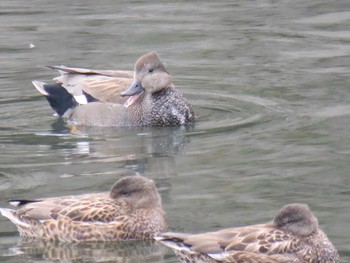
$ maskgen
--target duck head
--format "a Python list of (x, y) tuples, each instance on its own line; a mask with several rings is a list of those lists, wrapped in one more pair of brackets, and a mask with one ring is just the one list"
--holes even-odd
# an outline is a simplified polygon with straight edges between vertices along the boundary
[(125, 107), (129, 107), (139, 99), (144, 92), (153, 93), (161, 90), (165, 88), (173, 86), (172, 77), (173, 76), (169, 75), (156, 52), (151, 52), (142, 56), (136, 61), (134, 69), (134, 73), (133, 82), (131, 86), (126, 90), (120, 93), (123, 96), (131, 96), (124, 105)]
[(134, 209), (146, 209), (161, 208), (161, 198), (157, 190), (153, 180), (147, 178), (142, 176), (127, 176), (117, 181), (112, 188), (110, 194), (110, 198), (118, 200), (123, 201), (127, 204)]
[(301, 236), (307, 236), (315, 232), (318, 228), (318, 223), (317, 219), (310, 210), (306, 204), (290, 204), (285, 206), (279, 211), (277, 213), (274, 219), (274, 224), (279, 228), (285, 231), (288, 231)]

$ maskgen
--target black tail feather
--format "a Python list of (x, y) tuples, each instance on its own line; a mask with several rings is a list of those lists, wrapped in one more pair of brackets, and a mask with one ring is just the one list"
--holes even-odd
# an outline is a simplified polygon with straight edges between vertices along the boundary
[(88, 103), (93, 102), (95, 102), (100, 101), (98, 100), (88, 93), (83, 90), (83, 94), (86, 98)]
[(45, 84), (43, 87), (47, 94), (45, 96), (48, 101), (50, 105), (53, 109), (59, 116), (63, 116), (67, 111), (67, 110), (75, 108), (78, 104), (75, 100), (72, 94), (71, 94), (59, 83), (56, 83), (52, 84)]
[(22, 200), (17, 200), (13, 199), (15, 200), (9, 200), (8, 203), (16, 207), (18, 207), (23, 206), (27, 204), (36, 202), (40, 202), (40, 200), (26, 200), (20, 199)]

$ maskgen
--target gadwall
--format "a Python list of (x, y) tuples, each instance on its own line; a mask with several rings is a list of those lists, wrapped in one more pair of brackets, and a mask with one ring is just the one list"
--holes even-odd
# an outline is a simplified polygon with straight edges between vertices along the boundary
[(150, 52), (140, 57), (136, 62), (134, 72), (130, 71), (95, 70), (76, 68), (71, 68), (63, 66), (53, 66), (49, 68), (60, 70), (61, 76), (54, 79), (56, 83), (48, 84), (38, 81), (32, 81), (36, 89), (46, 97), (50, 105), (59, 116), (67, 117), (70, 124), (92, 126), (182, 126), (193, 122), (195, 118), (192, 108), (181, 92), (175, 88), (171, 76), (165, 68), (156, 52)]
[(56, 240), (64, 242), (105, 241), (113, 241), (135, 239), (149, 239), (167, 230), (166, 216), (162, 208), (160, 196), (153, 181), (141, 176), (130, 176), (120, 179), (115, 183), (110, 192), (105, 192), (99, 193), (29, 200), (11, 200), (9, 203), (19, 208), (15, 210), (4, 208), (0, 208), (1, 214), (9, 219), (16, 225), (19, 232), (22, 237), (43, 239), (44, 240)]
[(304, 204), (290, 204), (283, 207), (275, 216), (273, 221), (269, 223), (242, 227), (232, 228), (211, 232), (199, 234), (164, 233), (154, 238), (174, 250), (182, 262), (233, 262), (296, 263), (314, 263), (318, 262), (331, 263), (339, 262), (339, 257), (335, 248), (329, 240), (324, 232), (319, 228), (317, 219), (310, 210), (308, 206)]

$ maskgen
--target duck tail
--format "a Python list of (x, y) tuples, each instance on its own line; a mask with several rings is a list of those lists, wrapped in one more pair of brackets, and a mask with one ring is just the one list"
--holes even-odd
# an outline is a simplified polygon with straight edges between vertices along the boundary
[(30, 203), (40, 202), (40, 200), (33, 200), (17, 199), (15, 200), (14, 198), (13, 200), (9, 200), (8, 203), (13, 206), (16, 207), (20, 207)]
[(18, 218), (15, 213), (15, 210), (10, 209), (6, 208), (0, 208), (0, 212), (3, 216), (7, 218), (17, 226), (23, 227), (24, 228), (28, 228), (29, 226), (29, 225)]
[(154, 239), (159, 242), (175, 251), (191, 251), (191, 249), (188, 245), (184, 243), (184, 237), (185, 239), (188, 235), (189, 234), (182, 233), (178, 233), (166, 232), (168, 233), (163, 233), (158, 236), (155, 236)]
[(61, 117), (61, 116), (65, 115), (65, 113), (74, 108), (78, 105), (77, 101), (75, 99), (72, 94), (71, 94), (63, 87), (61, 83), (47, 84), (43, 82), (37, 81), (32, 81), (33, 84), (38, 91), (45, 96), (53, 110)]

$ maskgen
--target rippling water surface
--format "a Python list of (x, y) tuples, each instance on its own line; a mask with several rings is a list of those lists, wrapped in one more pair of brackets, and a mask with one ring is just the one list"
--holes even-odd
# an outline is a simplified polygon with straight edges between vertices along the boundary
[[(308, 1), (221, 1), (215, 3), (199, 1), (97, 1), (83, 1), (6, 0), (0, 2), (0, 206), (7, 206), (6, 200), (13, 198), (31, 198), (107, 190), (119, 178), (126, 175), (141, 174), (154, 179), (161, 193), (171, 230), (189, 232), (208, 231), (226, 227), (259, 223), (271, 220), (275, 212), (285, 204), (295, 202), (308, 203), (319, 219), (320, 224), (342, 255), (342, 262), (350, 262), (349, 222), (350, 148), (350, 80), (350, 5), (347, 0), (333, 1), (314, 0)], [(195, 126), (183, 128), (138, 128), (132, 129), (110, 128), (87, 128), (72, 133), (62, 120), (57, 120), (44, 98), (40, 96), (31, 84), (32, 79), (49, 81), (57, 73), (43, 67), (52, 64), (103, 69), (131, 69), (138, 56), (153, 50), (158, 51), (175, 81), (175, 85), (182, 90), (193, 105), (197, 118)], [(120, 244), (52, 244), (20, 241), (15, 228), (10, 222), (0, 217), (0, 262), (178, 262), (172, 252), (152, 242), (127, 242)]]

